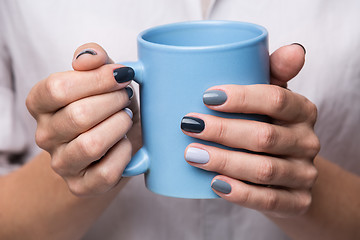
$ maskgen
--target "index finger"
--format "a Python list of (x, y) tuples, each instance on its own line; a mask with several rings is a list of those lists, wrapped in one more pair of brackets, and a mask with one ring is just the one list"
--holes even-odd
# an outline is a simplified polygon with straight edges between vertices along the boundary
[(218, 111), (236, 113), (240, 113), (259, 114), (266, 115), (278, 120), (288, 122), (301, 122), (308, 121), (313, 124), (316, 120), (317, 110), (314, 104), (307, 99), (305, 97), (278, 86), (272, 85), (259, 84), (257, 85), (224, 85), (213, 87), (204, 93), (203, 99), (208, 108)]
[(95, 70), (79, 72), (77, 71), (71, 71), (52, 74), (47, 78), (41, 81), (33, 87), (28, 96), (26, 103), (29, 110), (33, 115), (33, 116), (39, 113), (48, 113), (53, 112), (77, 100), (87, 97), (114, 91), (123, 88), (128, 85), (135, 75), (132, 69), (119, 64), (106, 64)]

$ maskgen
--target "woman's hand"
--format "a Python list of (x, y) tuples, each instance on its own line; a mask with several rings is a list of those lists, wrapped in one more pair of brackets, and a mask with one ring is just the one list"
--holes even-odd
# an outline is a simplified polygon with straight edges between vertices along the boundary
[[(127, 133), (133, 124), (132, 117), (138, 125), (138, 110), (136, 101), (131, 104), (131, 99), (134, 93), (128, 86), (133, 77), (133, 70), (118, 64), (113, 64), (105, 51), (98, 44), (90, 43), (82, 46), (77, 49), (74, 55), (73, 65), (74, 71), (55, 73), (35, 85), (29, 94), (26, 102), (28, 109), (37, 122), (36, 141), (39, 146), (50, 153), (52, 157), (51, 164), (53, 170), (65, 179), (71, 191), (76, 195), (81, 196), (93, 195), (106, 192), (116, 186), (124, 169), (131, 158), (132, 152), (136, 152), (126, 135), (140, 142), (140, 129)], [(136, 144), (134, 148), (139, 148)]]
[[(295, 76), (300, 70), (304, 63), (304, 50), (298, 45), (289, 45), (281, 48), (273, 53), (270, 60), (272, 78), (271, 83), (277, 85), (230, 85), (214, 86), (204, 93), (204, 102), (209, 109), (223, 112), (264, 114), (271, 117), (274, 122), (268, 123), (237, 119), (226, 119), (209, 115), (194, 113), (189, 114), (184, 118), (182, 126), (184, 133), (192, 137), (214, 142), (234, 148), (250, 150), (256, 153), (227, 150), (195, 143), (189, 145), (185, 151), (185, 158), (192, 166), (221, 173), (212, 180), (212, 187), (217, 194), (227, 200), (246, 207), (258, 210), (273, 216), (285, 217), (302, 214), (307, 210), (311, 202), (311, 189), (317, 177), (317, 171), (313, 164), (313, 160), (320, 148), (319, 141), (313, 130), (317, 115), (317, 110), (314, 104), (304, 97), (286, 89), (286, 82)], [(245, 182), (250, 182), (256, 184), (249, 184)], [(187, 117), (195, 118), (189, 120)]]

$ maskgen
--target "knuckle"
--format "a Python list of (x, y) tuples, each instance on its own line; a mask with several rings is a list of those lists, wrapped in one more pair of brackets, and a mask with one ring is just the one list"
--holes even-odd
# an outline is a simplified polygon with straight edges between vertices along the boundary
[(64, 162), (63, 159), (55, 155), (53, 157), (52, 155), (50, 166), (51, 164), (51, 167), (57, 174), (61, 176), (66, 175), (64, 174), (66, 171), (66, 167)]
[(286, 91), (282, 88), (277, 86), (273, 86), (272, 89), (272, 91), (270, 93), (270, 106), (272, 110), (273, 111), (278, 112), (282, 112), (287, 105), (287, 95)]
[(70, 105), (69, 108), (68, 113), (68, 117), (70, 120), (75, 129), (84, 129), (86, 128), (88, 124), (88, 120), (90, 115), (89, 112), (89, 108), (87, 105), (78, 103), (79, 104), (74, 105)]
[(303, 193), (299, 194), (298, 200), (298, 211), (299, 215), (301, 215), (307, 212), (311, 205), (312, 201), (312, 196), (310, 192), (305, 192), (307, 193)]
[(320, 150), (321, 146), (319, 138), (313, 133), (314, 134), (311, 134), (307, 141), (307, 147), (309, 150), (309, 154), (311, 157), (315, 157), (318, 153)]
[(244, 190), (243, 189), (242, 194), (238, 195), (236, 201), (239, 205), (244, 206), (248, 206), (250, 204), (251, 198), (251, 192), (248, 190)]
[(98, 174), (99, 183), (101, 183), (104, 192), (108, 190), (117, 184), (121, 177), (121, 175), (119, 172), (115, 171), (115, 168), (111, 168), (107, 166), (104, 166), (99, 169)]
[(316, 105), (310, 101), (308, 100), (307, 99), (308, 105), (307, 103), (309, 110), (308, 109), (309, 113), (309, 120), (312, 125), (314, 125), (317, 119), (318, 114), (318, 110)]
[(305, 186), (309, 189), (313, 188), (312, 187), (315, 183), (318, 177), (318, 170), (314, 167), (316, 166), (314, 166), (310, 167), (307, 171), (307, 186)]
[(103, 72), (103, 68), (99, 68), (99, 69), (93, 72), (94, 73), (94, 77), (95, 81), (98, 85), (99, 87), (104, 84)]
[(274, 126), (270, 124), (267, 124), (263, 126), (258, 128), (257, 141), (257, 145), (259, 150), (262, 151), (266, 151), (271, 148), (276, 144), (277, 137), (276, 130)]
[(84, 156), (89, 159), (91, 160), (95, 160), (99, 159), (105, 154), (104, 151), (104, 141), (102, 141), (100, 137), (95, 136), (91, 136), (84, 134), (79, 138), (79, 148)]
[(235, 96), (236, 101), (233, 102), (239, 107), (237, 108), (241, 108), (240, 109), (247, 105), (247, 94), (248, 86), (244, 85), (246, 86), (237, 86), (237, 92)]
[(217, 165), (214, 167), (216, 167), (216, 171), (223, 172), (227, 170), (228, 170), (229, 160), (229, 154), (225, 151), (223, 151), (220, 156), (220, 158), (218, 158)]
[(67, 83), (62, 77), (61, 73), (53, 73), (46, 79), (45, 84), (46, 91), (47, 91), (50, 97), (53, 101), (61, 103), (66, 99), (67, 91)]
[(48, 149), (48, 145), (50, 137), (49, 131), (44, 128), (38, 127), (35, 133), (35, 141), (37, 145), (41, 148), (46, 150)]
[(263, 203), (263, 210), (268, 211), (274, 211), (278, 208), (279, 202), (279, 198), (275, 191), (271, 190), (272, 191), (268, 191), (265, 198), (263, 199), (265, 199)]
[(217, 129), (217, 138), (218, 138), (220, 142), (222, 142), (226, 141), (228, 135), (227, 131), (227, 127), (225, 126), (227, 126), (224, 121), (224, 120), (219, 118), (218, 120), (217, 118), (216, 125), (218, 125), (214, 128)]
[(264, 184), (270, 184), (274, 180), (276, 173), (276, 168), (274, 162), (270, 160), (264, 159), (266, 160), (263, 160), (258, 168), (256, 176), (256, 179), (257, 183)]
[(82, 197), (86, 196), (90, 194), (90, 191), (82, 184), (81, 179), (76, 178), (73, 178), (69, 179), (65, 179), (68, 185), (68, 187), (71, 193), (76, 196), (78, 197)]
[(32, 92), (31, 90), (26, 99), (25, 105), (26, 103), (26, 106), (30, 113), (34, 116), (35, 108), (35, 100)]

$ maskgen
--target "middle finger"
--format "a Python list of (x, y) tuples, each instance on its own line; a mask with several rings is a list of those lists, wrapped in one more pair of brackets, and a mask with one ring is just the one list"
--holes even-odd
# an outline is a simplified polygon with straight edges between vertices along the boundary
[(128, 106), (130, 102), (129, 97), (131, 97), (131, 87), (126, 89), (120, 90), (104, 94), (84, 98), (72, 103), (55, 113), (51, 118), (49, 122), (50, 124), (50, 130), (55, 134), (51, 134), (56, 138), (54, 141), (60, 143), (69, 142), (80, 134), (88, 130), (99, 123), (115, 113)]
[(311, 148), (308, 147), (311, 143), (313, 141), (311, 133), (306, 131), (306, 128), (298, 126), (293, 128), (255, 121), (240, 119), (227, 119), (210, 115), (195, 113), (191, 113), (183, 118), (181, 122), (181, 128), (186, 135), (204, 140), (218, 143), (230, 147), (251, 150), (249, 151), (262, 152), (278, 155), (290, 155), (294, 157), (311, 155)]

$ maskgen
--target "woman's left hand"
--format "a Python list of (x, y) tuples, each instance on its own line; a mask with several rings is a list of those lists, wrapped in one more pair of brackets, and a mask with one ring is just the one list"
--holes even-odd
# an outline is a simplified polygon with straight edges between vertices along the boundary
[(192, 166), (220, 173), (212, 181), (212, 187), (217, 194), (224, 199), (242, 206), (258, 210), (271, 216), (286, 217), (302, 214), (307, 210), (311, 203), (311, 189), (317, 177), (317, 170), (312, 162), (320, 148), (319, 141), (313, 130), (317, 115), (317, 110), (314, 104), (304, 97), (285, 88), (287, 81), (294, 77), (301, 69), (304, 63), (305, 52), (301, 46), (294, 44), (279, 49), (271, 55), (270, 61), (271, 71), (271, 85), (230, 85), (214, 86), (204, 93), (204, 102), (208, 108), (216, 111), (236, 113), (250, 113), (267, 115), (273, 119), (272, 123), (268, 123), (238, 119), (227, 119), (209, 115), (194, 113), (189, 114), (182, 119), (182, 131), (189, 136), (221, 144), (233, 148), (250, 150), (256, 153), (226, 150), (197, 143), (190, 144), (185, 151), (185, 158)]

